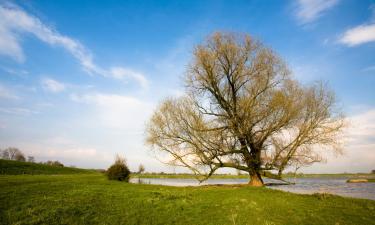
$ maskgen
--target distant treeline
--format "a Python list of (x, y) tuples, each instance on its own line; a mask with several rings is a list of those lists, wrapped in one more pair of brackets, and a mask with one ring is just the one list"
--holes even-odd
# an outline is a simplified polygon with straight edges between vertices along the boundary
[[(0, 157), (1, 159), (17, 161), (22, 162), (28, 162), (35, 163), (35, 159), (34, 156), (27, 156), (27, 159), (23, 152), (17, 148), (13, 147), (9, 147), (7, 148), (2, 150), (1, 148), (0, 151)], [(50, 161), (50, 160), (46, 162), (41, 162), (39, 163), (49, 165), (51, 166), (64, 167), (64, 166), (61, 162), (57, 161)]]
[(79, 168), (67, 167), (48, 165), (45, 163), (41, 163), (23, 162), (19, 161), (11, 160), (0, 159), (0, 175), (11, 175), (30, 174), (34, 175), (47, 174), (51, 175), (62, 174), (76, 174), (91, 173), (95, 173), (98, 171), (94, 170), (82, 169)]

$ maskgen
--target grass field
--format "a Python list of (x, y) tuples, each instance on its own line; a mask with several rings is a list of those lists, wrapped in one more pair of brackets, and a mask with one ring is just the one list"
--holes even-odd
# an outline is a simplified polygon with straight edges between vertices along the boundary
[[(109, 181), (103, 174), (90, 170), (85, 170), (73, 168), (62, 168), (43, 165), (0, 160), (0, 171), (4, 174), (0, 176), (0, 224), (167, 224), (289, 224), (375, 224), (375, 201), (349, 198), (322, 194), (310, 195), (299, 195), (270, 189), (241, 186), (174, 187), (138, 184), (132, 184), (115, 181)], [(22, 175), (8, 175), (10, 174), (24, 174)]]
[(130, 184), (114, 181), (108, 181), (103, 174), (94, 173), (90, 174), (52, 175), (0, 175), (0, 218), (1, 224), (375, 224), (375, 201), (346, 198), (328, 195), (300, 195), (262, 188), (242, 187), (176, 187)]

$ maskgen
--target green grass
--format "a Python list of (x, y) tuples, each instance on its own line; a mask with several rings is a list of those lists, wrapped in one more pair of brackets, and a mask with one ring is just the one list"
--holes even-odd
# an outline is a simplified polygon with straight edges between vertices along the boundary
[(16, 175), (21, 174), (73, 174), (88, 173), (92, 173), (96, 171), (92, 170), (89, 170), (76, 168), (66, 167), (60, 167), (47, 165), (43, 164), (26, 162), (22, 162), (7, 160), (0, 159), (0, 174)]
[(375, 201), (357, 199), (328, 195), (300, 195), (264, 188), (224, 186), (188, 187), (174, 187), (132, 184), (114, 181), (108, 181), (105, 176), (99, 173), (90, 174), (58, 175), (0, 175), (0, 224), (289, 224), (375, 224)]

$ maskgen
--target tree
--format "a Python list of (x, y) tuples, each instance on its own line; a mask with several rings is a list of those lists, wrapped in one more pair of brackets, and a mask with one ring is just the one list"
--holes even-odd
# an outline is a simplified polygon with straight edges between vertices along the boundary
[(14, 160), (24, 162), (26, 161), (26, 159), (22, 152), (17, 152), (14, 157)]
[(344, 125), (344, 117), (337, 111), (334, 95), (323, 83), (319, 82), (306, 86), (293, 79), (290, 71), (281, 58), (258, 41), (247, 35), (240, 35), (216, 33), (203, 44), (195, 48), (193, 60), (189, 66), (185, 77), (186, 91), (184, 96), (176, 98), (168, 98), (162, 102), (154, 113), (146, 128), (146, 143), (152, 146), (155, 150), (166, 153), (173, 159), (167, 162), (172, 165), (186, 167), (198, 175), (200, 180), (208, 179), (217, 169), (225, 167), (237, 169), (248, 173), (250, 177), (249, 185), (263, 186), (262, 176), (278, 179), (282, 179), (282, 172), (287, 168), (294, 165), (307, 165), (322, 160), (322, 152), (331, 150), (340, 151), (339, 135)]
[(140, 174), (144, 172), (145, 171), (145, 167), (141, 164), (140, 163), (138, 170), (139, 175)]
[(45, 163), (46, 164), (52, 166), (60, 167), (64, 167), (64, 166), (61, 162), (57, 161), (50, 161), (50, 160)]
[(13, 147), (8, 147), (2, 151), (2, 158), (4, 159), (20, 161), (25, 161), (25, 157), (22, 152), (18, 149)]

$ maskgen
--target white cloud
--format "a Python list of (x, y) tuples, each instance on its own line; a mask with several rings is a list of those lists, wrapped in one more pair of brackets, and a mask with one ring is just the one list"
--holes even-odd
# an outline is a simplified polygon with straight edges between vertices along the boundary
[(348, 30), (343, 34), (339, 40), (339, 42), (348, 46), (354, 46), (366, 43), (375, 41), (375, 24), (369, 24), (367, 25), (360, 25), (356, 27), (352, 28)]
[(147, 88), (149, 83), (147, 79), (140, 73), (132, 70), (120, 67), (115, 67), (111, 68), (110, 72), (114, 78), (121, 79), (127, 78), (131, 78), (139, 82), (139, 83), (143, 88)]
[[(104, 69), (94, 63), (92, 54), (77, 40), (61, 34), (57, 31), (46, 25), (42, 21), (35, 17), (28, 14), (16, 6), (2, 4), (4, 5), (0, 5), (0, 54), (10, 57), (19, 62), (25, 61), (25, 56), (21, 46), (19, 36), (23, 33), (30, 33), (42, 41), (50, 45), (63, 47), (66, 50), (78, 60), (85, 71), (90, 74), (96, 74), (117, 79), (130, 78), (134, 79), (141, 84), (143, 87), (147, 81), (144, 75), (138, 72), (135, 72), (129, 69), (121, 67), (116, 67), (108, 69)], [(127, 72), (123, 75), (119, 76), (118, 71), (121, 70)]]
[(367, 110), (349, 117), (348, 116), (349, 126), (345, 133), (344, 155), (336, 156), (332, 155), (328, 157), (326, 165), (319, 163), (303, 170), (304, 172), (325, 173), (354, 172), (368, 172), (374, 168), (375, 156), (375, 108), (371, 108)]
[(19, 62), (23, 62), (25, 59), (22, 49), (19, 44), (17, 38), (1, 24), (5, 22), (1, 22), (0, 25), (0, 54), (2, 54), (10, 57)]
[(338, 0), (297, 0), (297, 11), (296, 15), (302, 24), (304, 24), (312, 22), (318, 18), (318, 17), (322, 16), (324, 12), (328, 10), (334, 6), (338, 3)]
[(65, 84), (59, 82), (55, 80), (49, 78), (45, 78), (41, 80), (42, 87), (47, 91), (51, 92), (56, 93), (64, 91), (66, 87)]
[(97, 94), (75, 95), (71, 95), (71, 99), (74, 101), (94, 106), (93, 116), (99, 122), (103, 125), (107, 127), (121, 129), (125, 129), (132, 133), (138, 133), (143, 132), (145, 123), (150, 116), (152, 112), (153, 108), (153, 104), (146, 102), (140, 100), (136, 98), (128, 96), (108, 94), (96, 93)]
[(349, 144), (361, 144), (359, 145), (368, 144), (375, 144), (375, 109), (370, 109), (366, 111), (356, 115), (350, 117), (349, 119), (350, 125), (348, 130), (347, 131), (347, 136), (349, 139)]
[(373, 5), (370, 5), (369, 10), (371, 10), (372, 14), (368, 22), (349, 29), (343, 33), (340, 37), (338, 41), (340, 43), (348, 46), (351, 47), (375, 41), (375, 4), (371, 4)]

